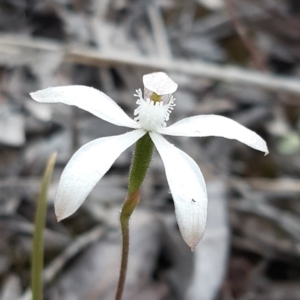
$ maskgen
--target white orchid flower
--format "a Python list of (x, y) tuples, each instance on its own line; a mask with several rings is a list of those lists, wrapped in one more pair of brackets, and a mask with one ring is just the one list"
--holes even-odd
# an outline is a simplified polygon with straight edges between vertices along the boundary
[(136, 119), (132, 119), (109, 97), (100, 91), (90, 87), (82, 86), (68, 86), (49, 88), (35, 92), (30, 94), (33, 99), (43, 103), (62, 103), (79, 107), (110, 123), (135, 129), (127, 133), (115, 136), (101, 138), (91, 141), (79, 149), (73, 156), (63, 171), (59, 184), (55, 202), (55, 209), (58, 220), (62, 220), (75, 212), (82, 204), (96, 184), (106, 173), (120, 154), (148, 132), (161, 157), (164, 165), (167, 179), (174, 201), (176, 215), (181, 234), (186, 243), (193, 249), (203, 237), (206, 222), (207, 206), (207, 195), (205, 182), (202, 174), (198, 166), (190, 156), (167, 141), (162, 135), (198, 137), (217, 136), (237, 140), (257, 150), (268, 153), (267, 145), (263, 139), (255, 133), (234, 121), (223, 116), (211, 115), (196, 116), (183, 119), (170, 126), (166, 127), (166, 123), (175, 105), (175, 100), (172, 95), (177, 89), (178, 85), (162, 72), (143, 75), (144, 91), (144, 98), (140, 89), (136, 93), (138, 107), (135, 111)]

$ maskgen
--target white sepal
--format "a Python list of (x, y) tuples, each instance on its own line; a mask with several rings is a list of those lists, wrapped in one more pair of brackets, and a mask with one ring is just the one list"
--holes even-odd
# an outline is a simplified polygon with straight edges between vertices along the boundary
[(184, 152), (174, 146), (164, 139), (161, 135), (154, 132), (149, 132), (150, 135), (164, 163), (166, 175), (173, 198), (175, 206), (175, 211), (180, 231), (184, 240), (192, 250), (193, 250), (203, 237), (206, 223), (207, 211), (207, 195), (205, 182), (202, 174), (199, 168), (193, 159)]
[(62, 174), (59, 184), (55, 200), (55, 210), (56, 216), (59, 221), (73, 214), (82, 204), (91, 191), (97, 183), (105, 174), (109, 170), (111, 166), (121, 153), (133, 144), (146, 133), (144, 130), (139, 129), (121, 135), (101, 138), (92, 141), (86, 144), (77, 151), (69, 161)]
[(119, 126), (123, 126), (131, 128), (138, 128), (141, 126), (130, 118), (122, 109), (118, 104), (105, 94), (98, 90), (90, 87), (84, 86), (74, 85), (76, 86), (65, 86), (49, 88), (37, 91), (30, 94), (31, 97), (38, 102), (47, 103), (63, 103), (69, 105), (73, 105), (85, 110), (106, 121)]
[(201, 115), (183, 119), (168, 127), (164, 128), (159, 128), (156, 132), (167, 135), (179, 136), (198, 137), (217, 136), (237, 140), (255, 149), (264, 152), (266, 156), (269, 152), (265, 141), (258, 135), (254, 132), (245, 127), (237, 122), (225, 117), (216, 115)]

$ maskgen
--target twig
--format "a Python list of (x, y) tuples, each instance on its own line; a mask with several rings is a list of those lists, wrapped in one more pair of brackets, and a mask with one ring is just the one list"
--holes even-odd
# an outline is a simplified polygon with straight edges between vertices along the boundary
[(300, 241), (300, 223), (297, 217), (294, 215), (276, 208), (266, 202), (255, 201), (253, 198), (251, 201), (244, 200), (238, 201), (240, 202), (234, 204), (233, 209), (240, 211), (254, 214), (261, 217), (269, 220), (273, 222), (283, 229), (291, 236), (298, 241)]
[(150, 21), (152, 26), (153, 34), (155, 39), (155, 43), (157, 47), (160, 58), (167, 59), (165, 60), (170, 60), (172, 57), (172, 55), (166, 31), (161, 13), (161, 12), (158, 6), (154, 4), (155, 5), (151, 4), (152, 5), (147, 5), (147, 9)]
[[(68, 261), (81, 251), (90, 244), (96, 241), (100, 238), (104, 231), (103, 227), (98, 226), (86, 233), (85, 233), (80, 236), (68, 247), (57, 257), (53, 260), (51, 264), (44, 269), (43, 275), (44, 285), (45, 285), (52, 281), (57, 274), (63, 267)], [(23, 295), (19, 300), (31, 300), (31, 290), (27, 289)]]
[(282, 91), (298, 94), (300, 94), (300, 80), (292, 77), (286, 77), (276, 76), (269, 74), (264, 74), (260, 72), (245, 69), (232, 66), (221, 66), (214, 64), (203, 62), (199, 60), (195, 61), (187, 61), (176, 59), (169, 61), (161, 60), (156, 57), (145, 57), (118, 52), (102, 54), (101, 52), (86, 49), (82, 50), (71, 50), (67, 55), (67, 61), (93, 65), (100, 65), (104, 63), (117, 64), (124, 64), (149, 68), (157, 70), (158, 69), (170, 71), (175, 71), (185, 73), (191, 75), (200, 76), (216, 80), (219, 80), (232, 83), (252, 84), (266, 89), (278, 92), (284, 92)]
[[(284, 242), (285, 240), (278, 241), (278, 239), (273, 239), (275, 240), (269, 238), (267, 239), (257, 231), (249, 236), (247, 235), (242, 237), (238, 236), (232, 236), (232, 243), (234, 247), (240, 249), (256, 253), (267, 258), (282, 258), (282, 255), (295, 256), (299, 257), (300, 255), (299, 243), (295, 242), (288, 243), (288, 244)], [(237, 229), (240, 229), (239, 225)]]
[(87, 232), (85, 233), (80, 236), (75, 240), (73, 244), (66, 248), (65, 251), (60, 254), (45, 270), (43, 276), (44, 274), (44, 279), (46, 283), (50, 282), (62, 268), (68, 260), (69, 260), (81, 251), (86, 247), (92, 243), (98, 240), (102, 235), (104, 231), (103, 227), (102, 226), (98, 226)]
[[(58, 51), (64, 51), (66, 56), (66, 60), (72, 63), (80, 63), (89, 65), (118, 64), (122, 64), (144, 67), (157, 70), (175, 71), (191, 75), (204, 77), (208, 78), (232, 83), (251, 84), (270, 90), (280, 92), (286, 92), (300, 94), (300, 79), (292, 77), (285, 77), (272, 75), (228, 65), (229, 66), (221, 66), (216, 64), (208, 63), (199, 60), (191, 61), (175, 59), (170, 61), (153, 57), (146, 57), (119, 51), (112, 51), (105, 53), (88, 48), (82, 49), (69, 47), (66, 45), (57, 43), (42, 39), (35, 39), (18, 35), (0, 35), (0, 45), (6, 46), (11, 45), (22, 48), (23, 47), (35, 50)], [(23, 55), (22, 51), (19, 55)]]
[(230, 184), (237, 188), (243, 196), (244, 200), (241, 200), (233, 205), (233, 209), (246, 212), (251, 213), (269, 220), (273, 222), (283, 229), (291, 236), (298, 241), (300, 241), (300, 221), (296, 216), (291, 213), (283, 211), (273, 206), (266, 201), (263, 196), (258, 193), (253, 191), (245, 182), (239, 181), (232, 178), (230, 180)]
[(247, 181), (254, 189), (266, 192), (275, 193), (284, 193), (291, 194), (300, 193), (300, 181), (299, 179), (287, 178), (274, 179), (256, 178), (250, 178), (252, 179), (247, 179)]
[(234, 5), (231, 0), (225, 0), (225, 4), (230, 17), (233, 24), (240, 38), (250, 54), (252, 58), (254, 64), (257, 69), (263, 72), (267, 71), (266, 63), (265, 62), (265, 58), (263, 55), (256, 46), (248, 35), (245, 27), (242, 23), (240, 18), (236, 12)]

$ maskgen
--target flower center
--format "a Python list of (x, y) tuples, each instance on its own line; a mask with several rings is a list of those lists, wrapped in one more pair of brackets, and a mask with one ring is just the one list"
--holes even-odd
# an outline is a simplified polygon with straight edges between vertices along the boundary
[(137, 93), (133, 95), (138, 98), (137, 102), (138, 106), (136, 110), (135, 108), (134, 115), (136, 116), (134, 120), (140, 123), (142, 128), (148, 131), (156, 131), (158, 128), (165, 127), (171, 113), (174, 108), (175, 104), (175, 98), (171, 95), (159, 95), (153, 92), (150, 94), (145, 95), (146, 100), (143, 99), (141, 89), (135, 91)]

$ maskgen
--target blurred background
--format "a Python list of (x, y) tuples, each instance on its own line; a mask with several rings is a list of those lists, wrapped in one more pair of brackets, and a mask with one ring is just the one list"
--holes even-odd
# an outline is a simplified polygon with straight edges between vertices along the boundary
[(116, 287), (121, 254), (118, 215), (125, 196), (132, 149), (123, 153), (82, 206), (74, 215), (60, 223), (55, 222), (53, 200), (61, 172), (74, 152), (85, 143), (99, 137), (120, 134), (128, 130), (107, 123), (84, 111), (64, 105), (40, 105), (29, 97), (30, 92), (51, 86), (79, 84), (96, 87), (110, 96), (132, 117), (135, 106), (134, 89), (142, 88), (142, 75), (156, 71), (165, 71), (180, 86), (175, 94), (177, 104), (168, 124), (185, 117), (200, 114), (218, 114), (232, 118), (261, 135), (267, 142), (270, 154), (266, 156), (240, 143), (220, 138), (166, 138), (188, 154), (199, 164), (207, 183), (209, 201), (208, 224), (204, 239), (192, 254), (181, 238), (176, 223), (172, 198), (169, 191), (161, 159), (156, 152), (142, 192), (141, 203), (132, 216), (129, 267), (124, 299), (157, 300), (300, 300), (300, 101), (300, 0), (294, 0), (52, 0), (0, 0), (0, 300), (28, 299), (25, 294), (30, 282), (30, 258), (35, 208), (42, 174), (49, 155), (57, 150), (58, 156), (50, 191), (45, 234), (45, 299), (76, 300), (113, 299)]

